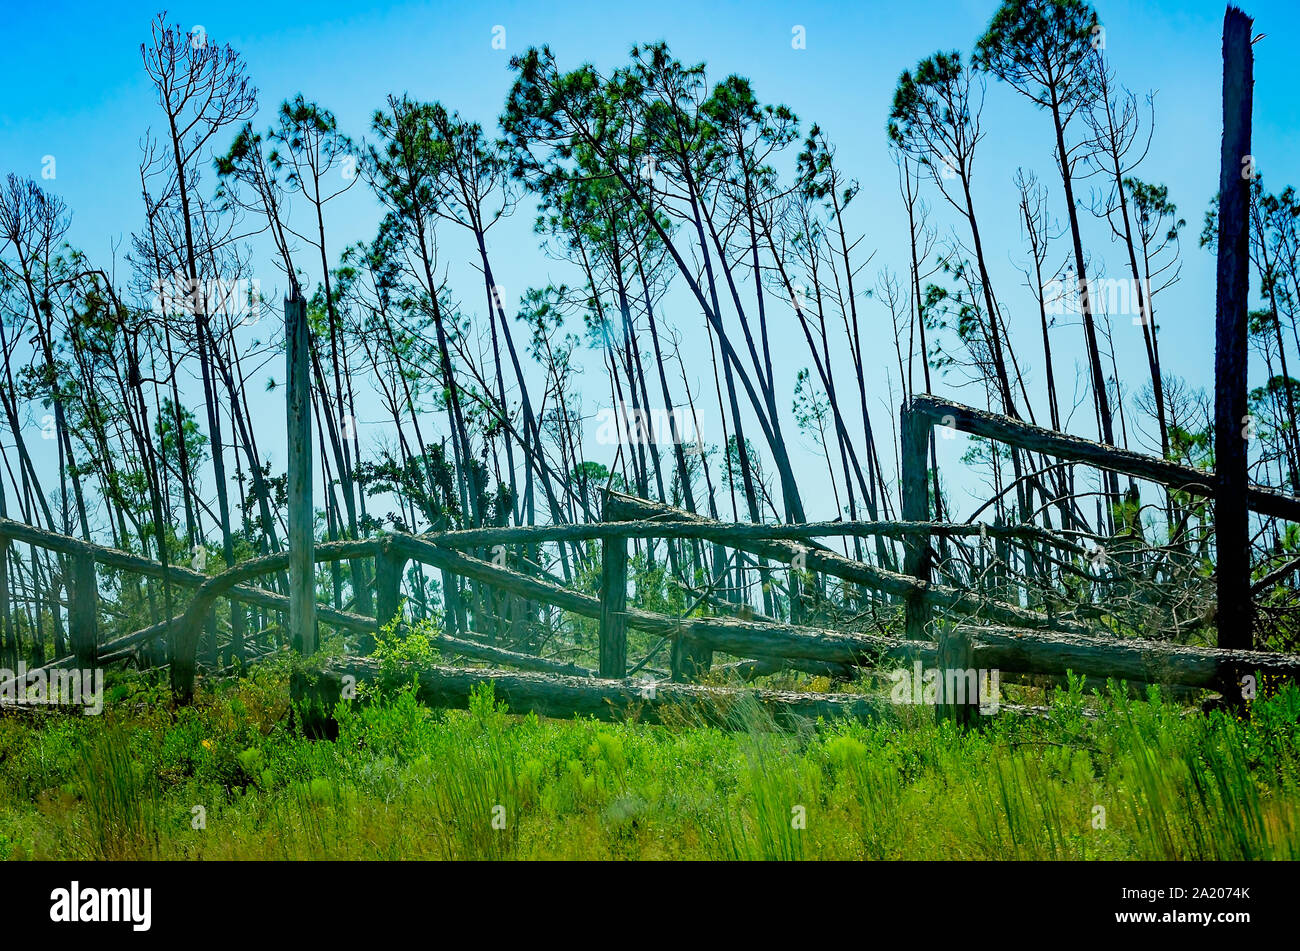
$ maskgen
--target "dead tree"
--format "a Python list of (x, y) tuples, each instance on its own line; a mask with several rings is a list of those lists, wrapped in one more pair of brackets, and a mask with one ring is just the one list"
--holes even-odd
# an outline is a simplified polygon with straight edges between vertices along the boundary
[(1225, 13), (1223, 37), (1223, 127), (1219, 207), (1215, 372), (1216, 376), (1215, 443), (1217, 490), (1215, 513), (1217, 563), (1218, 644), (1221, 648), (1250, 649), (1252, 645), (1249, 518), (1247, 502), (1247, 364), (1248, 356), (1249, 208), (1253, 160), (1250, 154), (1253, 70), (1251, 35), (1253, 20), (1231, 5)]

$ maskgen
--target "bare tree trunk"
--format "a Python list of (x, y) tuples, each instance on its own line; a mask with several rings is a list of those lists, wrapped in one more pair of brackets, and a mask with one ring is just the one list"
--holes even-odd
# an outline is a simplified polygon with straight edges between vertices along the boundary
[(285, 302), (287, 368), (288, 462), (290, 589), (289, 625), (291, 637), (305, 656), (314, 653), (316, 648), (315, 594), (313, 543), (311, 428), (309, 397), (310, 382), (308, 360), (309, 339), (305, 301), (298, 297)]
[(1250, 586), (1250, 547), (1247, 499), (1247, 399), (1250, 179), (1245, 172), (1250, 153), (1253, 86), (1252, 19), (1231, 5), (1225, 14), (1223, 40), (1223, 128), (1219, 204), (1215, 371), (1215, 467), (1216, 479), (1215, 524), (1217, 555), (1218, 642), (1221, 648), (1251, 649), (1253, 610)]

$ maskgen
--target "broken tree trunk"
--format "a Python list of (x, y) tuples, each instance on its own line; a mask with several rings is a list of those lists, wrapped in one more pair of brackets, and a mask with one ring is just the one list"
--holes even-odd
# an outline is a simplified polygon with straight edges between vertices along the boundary
[[(936, 424), (948, 426), (955, 430), (993, 440), (1031, 452), (1129, 475), (1202, 497), (1214, 498), (1217, 481), (1215, 473), (1191, 467), (1035, 426), (928, 394), (918, 394), (911, 399), (912, 409), (926, 412)], [(1300, 498), (1271, 488), (1249, 482), (1243, 494), (1250, 509), (1259, 513), (1300, 522)]]
[[(429, 666), (408, 669), (392, 679), (395, 685), (409, 683), (414, 674), (418, 699), (432, 706), (466, 708), (471, 691), (480, 683), (493, 683), (495, 699), (506, 701), (512, 714), (530, 713), (561, 719), (589, 716), (608, 721), (636, 718), (649, 723), (706, 724), (745, 730), (751, 725), (754, 707), (784, 727), (806, 720), (848, 718), (863, 721), (876, 720), (891, 707), (887, 699), (848, 694), (819, 694), (722, 688), (631, 680), (605, 681), (550, 674), (517, 672), (482, 668), (454, 668)], [(354, 659), (330, 665), (317, 680), (329, 694), (328, 684), (350, 676), (363, 683), (385, 680), (377, 662)]]
[[(672, 642), (670, 660), (671, 676), (674, 682), (683, 683), (694, 682), (711, 668), (713, 657), (713, 646), (700, 641), (677, 638)], [(603, 504), (603, 513), (606, 523), (636, 520), (636, 512), (625, 504), (625, 496), (607, 490)], [(606, 539), (606, 545), (613, 539)]]
[(1215, 535), (1217, 554), (1217, 618), (1219, 647), (1249, 650), (1252, 646), (1253, 605), (1250, 588), (1250, 556), (1247, 453), (1250, 428), (1247, 401), (1250, 188), (1255, 174), (1251, 146), (1251, 119), (1253, 86), (1252, 19), (1230, 5), (1225, 14), (1223, 32), (1223, 126), (1218, 224), (1215, 373), (1215, 462), (1216, 466)]
[(504, 665), (521, 670), (589, 678), (597, 676), (597, 672), (576, 664), (553, 660), (535, 655), (521, 653), (475, 641), (443, 634), (432, 643), (444, 655), (461, 655)]
[(68, 618), (71, 650), (79, 667), (86, 669), (94, 667), (97, 661), (97, 625), (98, 589), (94, 556), (90, 550), (81, 550), (70, 558), (71, 578)]
[[(289, 566), (290, 552), (280, 552), (249, 560), (208, 579), (196, 591), (184, 614), (170, 622), (173, 644), (171, 676), (173, 690), (179, 699), (187, 702), (193, 694), (197, 647), (203, 623), (218, 597), (227, 596), (229, 591), (242, 583), (268, 573), (285, 570)], [(322, 561), (371, 556), (375, 551), (375, 541), (365, 540), (326, 543), (315, 548), (314, 557)]]
[[(598, 636), (599, 674), (602, 678), (622, 679), (626, 675), (627, 659), (626, 607), (627, 601), (628, 541), (624, 538), (605, 538), (601, 544), (601, 601)], [(606, 520), (611, 520), (610, 506), (606, 502), (604, 515)]]
[[(901, 467), (901, 514), (904, 521), (927, 522), (929, 517), (928, 454), (932, 423), (924, 414), (914, 411), (906, 403), (900, 411)], [(907, 536), (904, 540), (904, 572), (924, 585), (929, 582), (931, 574), (929, 534)], [(929, 635), (930, 610), (922, 590), (915, 590), (905, 597), (905, 634), (908, 639), (925, 640)]]
[[(933, 421), (928, 415), (905, 404), (900, 411), (902, 518), (911, 522), (928, 522), (930, 515), (928, 460)], [(952, 682), (945, 672), (974, 670), (972, 643), (963, 629), (945, 625), (938, 638), (937, 665), (943, 685)], [(931, 551), (929, 534), (908, 535), (904, 541), (904, 572), (928, 587), (931, 577)], [(910, 640), (925, 640), (929, 638), (931, 609), (923, 589), (908, 595), (905, 601), (905, 637)], [(962, 725), (972, 723), (979, 711), (978, 703), (957, 702), (953, 696), (941, 695), (935, 712), (939, 719), (950, 719)], [(976, 678), (976, 691), (982, 687)]]
[(1300, 655), (1190, 647), (1155, 641), (1090, 637), (1053, 633), (1032, 634), (1009, 628), (973, 628), (968, 631), (974, 642), (975, 663), (983, 668), (1032, 673), (1064, 675), (1068, 670), (1103, 682), (1109, 678), (1134, 682), (1182, 685), (1231, 692), (1245, 674), (1263, 673), (1268, 676), (1300, 681)]
[[(788, 564), (800, 558), (808, 570), (825, 573), (904, 599), (913, 594), (922, 593), (931, 606), (991, 623), (1079, 633), (1087, 633), (1083, 626), (1068, 620), (1015, 606), (996, 602), (972, 592), (933, 584), (925, 585), (910, 576), (850, 559), (814, 542), (799, 544), (782, 540), (764, 540), (752, 537), (748, 532), (730, 532), (721, 524), (674, 507), (619, 493), (610, 493), (618, 496), (623, 510), (639, 520), (652, 521), (656, 518), (677, 523), (693, 522), (716, 528), (708, 535), (732, 547)], [(909, 530), (916, 525), (908, 522)]]
[(309, 353), (310, 344), (305, 302), (299, 294), (285, 301), (287, 369), (288, 515), (289, 576), (290, 581), (288, 626), (292, 643), (306, 656), (316, 651), (315, 587), (313, 550), (312, 465)]
[[(380, 540), (376, 556), (375, 577), (376, 599), (376, 616), (378, 624), (381, 628), (394, 620), (401, 612), (401, 583), (407, 560), (406, 556), (395, 548), (391, 536)], [(362, 653), (369, 653), (373, 648), (373, 643), (363, 646)]]
[[(867, 634), (849, 633), (788, 625), (776, 625), (731, 618), (679, 618), (628, 607), (625, 612), (627, 626), (658, 635), (691, 640), (741, 657), (792, 656), (824, 661), (849, 662), (890, 655), (909, 660), (931, 644), (908, 644), (897, 639)], [(394, 536), (394, 542), (412, 558), (581, 616), (599, 618), (602, 608), (600, 599), (556, 584), (409, 536)]]

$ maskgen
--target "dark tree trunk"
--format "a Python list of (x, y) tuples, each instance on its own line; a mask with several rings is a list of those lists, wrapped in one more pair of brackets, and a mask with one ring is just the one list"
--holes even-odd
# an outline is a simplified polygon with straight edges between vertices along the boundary
[(1252, 606), (1250, 586), (1250, 549), (1247, 498), (1247, 390), (1250, 179), (1244, 171), (1250, 151), (1253, 84), (1252, 19), (1231, 5), (1225, 14), (1223, 40), (1223, 127), (1219, 205), (1215, 371), (1216, 375), (1215, 430), (1216, 480), (1215, 525), (1217, 552), (1218, 646), (1249, 650), (1252, 645)]

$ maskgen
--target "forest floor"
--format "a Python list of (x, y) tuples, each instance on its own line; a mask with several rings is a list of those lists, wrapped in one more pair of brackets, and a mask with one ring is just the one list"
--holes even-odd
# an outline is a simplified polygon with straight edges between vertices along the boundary
[(193, 705), (175, 707), (159, 674), (112, 675), (102, 715), (27, 710), (0, 715), (0, 858), (110, 859), (823, 858), (914, 859), (1173, 859), (1300, 858), (1300, 690), (1292, 686), (1252, 702), (1243, 714), (1205, 713), (1164, 701), (1127, 699), (1120, 691), (1058, 690), (1046, 717), (995, 715), (964, 735), (916, 707), (876, 724), (815, 723), (800, 731), (778, 731), (754, 712), (734, 729), (550, 720), (509, 714), (484, 686), (465, 711), (427, 709), (407, 690), (338, 706), (336, 740), (305, 738), (288, 701), (288, 661), (263, 662), (243, 676), (205, 683)]

